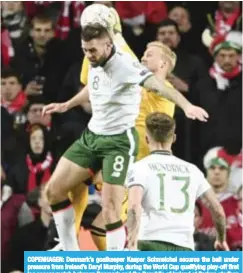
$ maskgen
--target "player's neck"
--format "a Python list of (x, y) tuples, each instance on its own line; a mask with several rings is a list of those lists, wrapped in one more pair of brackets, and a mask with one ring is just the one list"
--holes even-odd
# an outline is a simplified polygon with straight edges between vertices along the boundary
[(164, 81), (165, 81), (167, 74), (167, 69), (161, 68), (161, 69), (157, 71), (154, 73), (159, 80)]
[(101, 63), (100, 66), (104, 67), (106, 64), (112, 57), (115, 53), (116, 51), (115, 46), (113, 45), (110, 52), (108, 56), (104, 61), (104, 62)]
[(171, 154), (172, 153), (171, 149), (171, 145), (169, 143), (161, 145), (163, 144), (160, 143), (155, 143), (152, 145), (150, 145), (150, 151), (151, 153), (160, 152), (166, 152)]

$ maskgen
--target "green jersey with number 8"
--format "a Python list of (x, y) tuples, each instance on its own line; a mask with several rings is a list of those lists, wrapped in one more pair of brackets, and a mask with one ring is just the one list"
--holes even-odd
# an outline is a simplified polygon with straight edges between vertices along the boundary
[(145, 158), (135, 163), (128, 176), (128, 187), (139, 185), (144, 188), (142, 203), (143, 211), (139, 235), (139, 240), (160, 241), (166, 242), (192, 249), (194, 249), (193, 237), (194, 229), (193, 221), (194, 219), (194, 211), (196, 199), (206, 192), (210, 187), (202, 172), (194, 165), (178, 158), (165, 151), (155, 151)]

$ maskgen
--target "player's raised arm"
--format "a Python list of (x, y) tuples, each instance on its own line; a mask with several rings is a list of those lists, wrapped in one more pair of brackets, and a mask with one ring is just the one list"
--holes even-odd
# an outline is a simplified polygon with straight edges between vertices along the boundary
[(89, 93), (88, 88), (86, 85), (84, 88), (79, 91), (79, 93), (69, 100), (63, 103), (52, 103), (45, 106), (42, 111), (42, 115), (56, 113), (63, 113), (67, 111), (76, 106), (85, 104), (86, 103), (89, 101)]
[(201, 199), (204, 204), (209, 210), (212, 216), (217, 232), (217, 236), (215, 244), (215, 248), (218, 250), (224, 250), (228, 252), (229, 248), (226, 242), (226, 219), (224, 211), (215, 194), (212, 189), (208, 189), (201, 197)]
[(191, 119), (197, 119), (206, 122), (209, 116), (207, 112), (205, 110), (190, 103), (180, 92), (173, 88), (166, 86), (165, 83), (159, 80), (154, 76), (156, 75), (153, 75), (149, 77), (142, 83), (142, 86), (157, 93), (178, 105), (184, 111), (186, 116)]

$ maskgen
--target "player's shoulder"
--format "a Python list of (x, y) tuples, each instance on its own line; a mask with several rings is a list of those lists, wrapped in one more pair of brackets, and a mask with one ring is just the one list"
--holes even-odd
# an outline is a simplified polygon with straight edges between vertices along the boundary
[(165, 80), (165, 85), (169, 87), (173, 88), (173, 85), (167, 80)]
[(151, 155), (149, 155), (145, 157), (138, 161), (133, 164), (134, 171), (135, 170), (143, 170), (143, 171), (147, 170), (148, 167), (150, 162), (151, 162)]
[(174, 160), (177, 161), (178, 164), (182, 164), (186, 166), (190, 171), (192, 173), (199, 174), (203, 175), (202, 171), (194, 164), (182, 159), (175, 156), (173, 156)]
[(142, 179), (144, 182), (145, 177), (149, 176), (148, 175), (147, 167), (146, 162), (146, 158), (144, 158), (132, 164), (132, 165), (129, 169), (128, 173), (127, 174), (126, 183), (129, 188), (129, 185), (134, 183), (134, 182), (138, 180), (141, 182)]
[(131, 55), (131, 54), (126, 51), (122, 50), (121, 46), (115, 45), (116, 49), (116, 60), (118, 60), (124, 64), (125, 65), (135, 62), (138, 62), (138, 60), (137, 60), (132, 56)]

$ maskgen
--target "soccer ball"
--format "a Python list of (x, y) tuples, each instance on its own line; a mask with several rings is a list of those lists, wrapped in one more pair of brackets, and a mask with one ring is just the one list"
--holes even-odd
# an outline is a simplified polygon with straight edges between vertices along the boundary
[(110, 11), (110, 8), (106, 7), (105, 5), (99, 4), (93, 4), (84, 9), (84, 10), (81, 17), (81, 26), (82, 28), (88, 25), (99, 24), (108, 30), (109, 33), (113, 33), (113, 30), (116, 23), (116, 20), (114, 16)]

